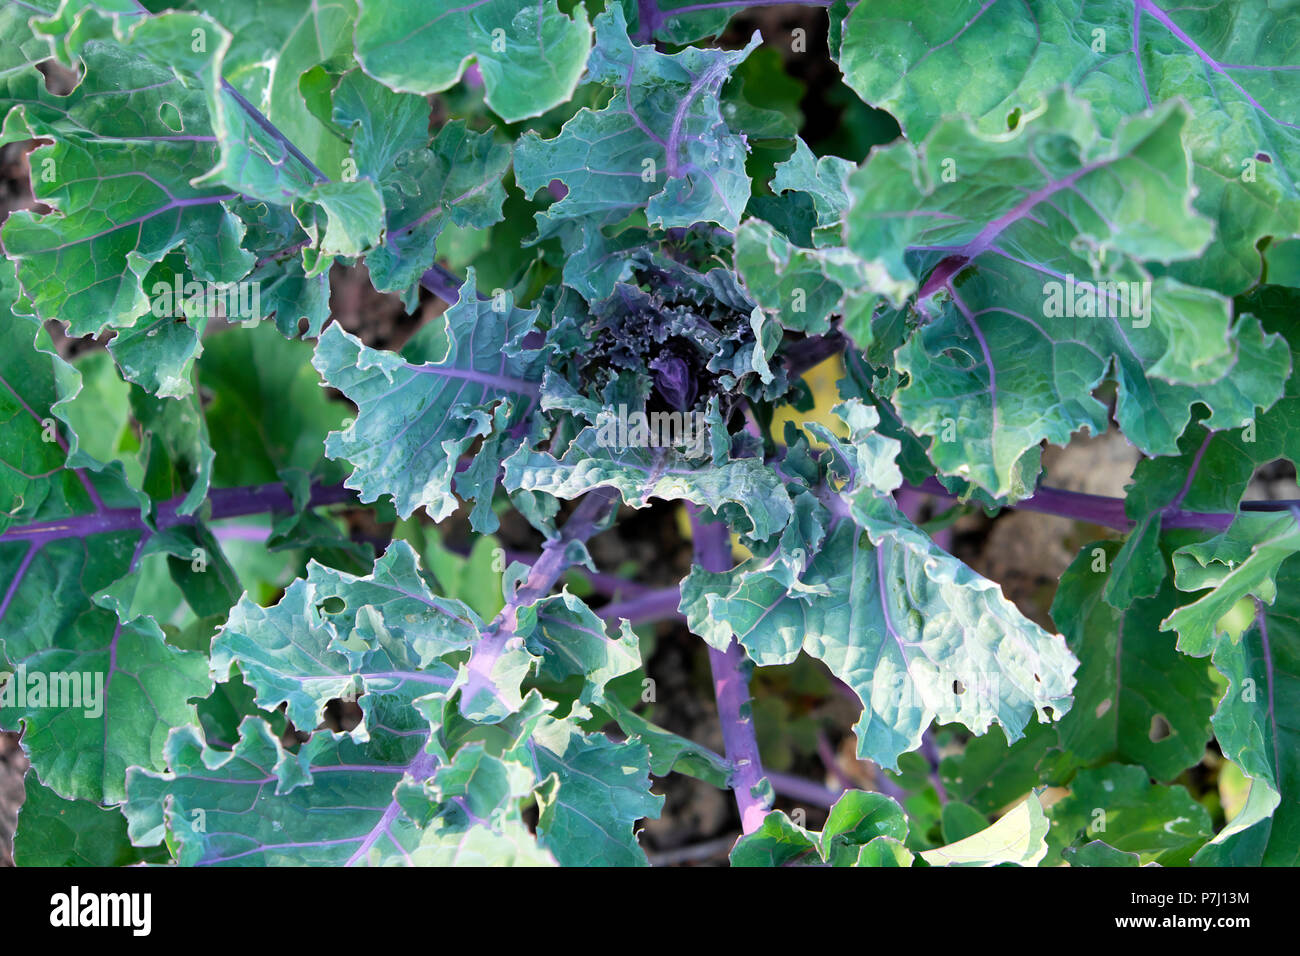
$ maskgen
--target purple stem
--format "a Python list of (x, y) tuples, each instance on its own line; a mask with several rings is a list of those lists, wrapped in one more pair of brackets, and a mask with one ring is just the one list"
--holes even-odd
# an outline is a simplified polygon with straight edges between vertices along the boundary
[(219, 541), (239, 541), (264, 542), (271, 532), (270, 528), (259, 525), (249, 525), (238, 524), (215, 527), (211, 530)]
[(940, 758), (933, 736), (933, 731), (927, 728), (922, 735), (921, 752), (930, 767), (929, 777), (934, 787), (941, 805), (945, 804), (949, 801), (949, 797), (944, 786), (939, 772)]
[[(1130, 530), (1134, 523), (1124, 512), (1124, 499), (1041, 486), (1031, 497), (1007, 506), (1087, 522), (1122, 531)], [(43, 541), (147, 527), (135, 508), (105, 509), (101, 512), (24, 525), (0, 532), (0, 541), (27, 540)], [(288, 491), (278, 483), (255, 486), (213, 489), (208, 496), (213, 505), (212, 520), (290, 509), (294, 506)], [(1192, 528), (1221, 532), (1228, 528), (1237, 514), (1229, 512), (1216, 513), (1176, 510), (1162, 515), (1164, 528)], [(309, 503), (311, 507), (355, 501), (355, 492), (340, 486), (313, 487)], [(156, 526), (160, 529), (189, 522), (191, 517), (176, 513), (184, 495), (159, 504)], [(1297, 500), (1242, 501), (1240, 510), (1250, 512), (1285, 511), (1300, 505)], [(644, 591), (645, 586), (610, 576), (585, 572), (602, 589), (622, 588), (629, 592)], [(911, 490), (950, 499), (958, 498), (935, 478), (929, 478)]]
[[(1007, 507), (1044, 513), (1091, 523), (1121, 531), (1128, 531), (1135, 523), (1125, 514), (1124, 499), (1090, 494), (1042, 486), (1032, 496)], [(1225, 531), (1234, 519), (1233, 513), (1211, 513), (1177, 510), (1163, 516), (1163, 525), (1167, 528), (1193, 528), (1217, 531)], [(1263, 502), (1242, 502), (1242, 510), (1251, 511), (1287, 510), (1289, 506), (1300, 502), (1267, 501)], [(913, 488), (933, 495), (956, 499), (957, 495), (949, 491), (935, 478), (930, 478)]]
[[(23, 540), (42, 542), (67, 538), (82, 538), (95, 534), (129, 530), (150, 530), (137, 508), (116, 508), (52, 521), (42, 522), (9, 529), (0, 534), (0, 542)], [(292, 497), (284, 486), (277, 482), (264, 485), (213, 489), (207, 497), (212, 506), (211, 520), (277, 511), (293, 510)], [(313, 487), (307, 507), (355, 501), (355, 492), (340, 485)], [(179, 514), (177, 510), (185, 496), (181, 495), (163, 502), (158, 506), (155, 525), (158, 530), (193, 522), (192, 516)]]
[(620, 602), (612, 603), (600, 609), (597, 613), (603, 619), (612, 623), (624, 617), (633, 625), (667, 619), (686, 619), (679, 609), (681, 598), (679, 587), (650, 590)]
[[(734, 638), (725, 652), (709, 647), (709, 656), (726, 757), (733, 768), (731, 784), (740, 814), (743, 833), (750, 834), (759, 828), (770, 807), (759, 788), (764, 776), (751, 712), (748, 682), (743, 672), (746, 656), (739, 643)], [(696, 560), (706, 571), (721, 573), (731, 569), (731, 551), (729, 530), (724, 522), (704, 524), (699, 507), (688, 505)]]
[(421, 276), (421, 284), (428, 290), (449, 305), (455, 305), (459, 300), (459, 290), (464, 280), (460, 279), (452, 272), (439, 264), (435, 263)]
[(502, 610), (485, 631), (485, 636), (475, 645), (467, 666), (468, 677), (463, 696), (466, 701), (484, 689), (495, 697), (499, 697), (493, 676), (495, 664), (515, 635), (518, 609), (546, 597), (571, 563), (568, 545), (575, 541), (584, 542), (594, 535), (608, 514), (616, 507), (618, 496), (614, 488), (600, 487), (588, 493), (579, 504), (558, 536), (545, 544), (542, 554), (533, 565), (526, 579), (511, 596)]
[(816, 749), (819, 757), (825, 769), (837, 779), (843, 789), (854, 789), (858, 786), (846, 772), (840, 764), (824, 731), (819, 731), (817, 735)]
[(650, 41), (657, 30), (664, 24), (664, 14), (659, 9), (657, 0), (637, 0), (638, 18), (638, 29), (633, 39), (638, 43), (645, 43)]
[(768, 770), (766, 775), (774, 790), (789, 798), (815, 806), (826, 808), (832, 807), (845, 790), (835, 790), (824, 785), (792, 775)]

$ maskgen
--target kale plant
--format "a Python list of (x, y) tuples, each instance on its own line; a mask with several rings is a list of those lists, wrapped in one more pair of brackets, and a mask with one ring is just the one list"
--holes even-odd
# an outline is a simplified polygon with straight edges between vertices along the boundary
[[(30, 766), (14, 849), (19, 865), (647, 864), (645, 825), (666, 809), (662, 779), (683, 774), (733, 792), (738, 816), (723, 851), (734, 865), (1300, 864), (1300, 510), (1244, 498), (1257, 468), (1300, 457), (1300, 39), (1294, 6), (1251, 0), (1163, 8), (1154, 0), (868, 0), (804, 5), (673, 0), (176, 0), (7, 0), (0, 9), (0, 142), (27, 160), (33, 202), (4, 221), (0, 385), (0, 728), (18, 732)], [(952, 519), (1014, 507), (1075, 518), (1091, 535), (1056, 585), (1048, 629), (940, 543)], [(792, 720), (798, 680), (853, 707), (854, 778), (823, 739), (821, 781), (790, 774), (784, 739), (760, 747), (759, 714)], [(677, 731), (682, 689), (658, 693), (646, 667), (660, 621), (690, 630), (716, 698), (721, 747)], [(646, 509), (671, 532), (674, 506), (689, 518), (690, 572), (667, 588), (645, 567), (598, 568), (587, 542)], [(1061, 490), (1044, 471), (1044, 449), (1111, 430), (1141, 454), (1123, 500)], [(339, 317), (338, 283), (363, 264), (370, 285), (414, 317), (399, 351)], [(819, 30), (753, 27), (754, 8), (779, 6)], [(823, 115), (805, 117), (799, 100), (819, 56)], [(532, 552), (500, 547), (506, 521), (542, 543)], [(831, 367), (839, 383), (828, 396), (809, 373)]]

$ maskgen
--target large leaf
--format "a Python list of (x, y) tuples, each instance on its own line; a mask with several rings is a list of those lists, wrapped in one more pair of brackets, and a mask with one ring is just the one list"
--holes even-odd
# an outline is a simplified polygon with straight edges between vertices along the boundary
[[(519, 340), (530, 331), (537, 313), (514, 308), (509, 296), (479, 301), (472, 271), (457, 303), (437, 322), (427, 326), (406, 345), (401, 354), (371, 349), (336, 325), (327, 328), (317, 344), (314, 364), (327, 384), (339, 388), (358, 408), (358, 417), (349, 427), (328, 436), (325, 452), (332, 458), (345, 458), (357, 467), (348, 480), (366, 502), (391, 494), (400, 517), (406, 517), (422, 505), (436, 521), (445, 517), (459, 505), (451, 486), (459, 459), (480, 435), (485, 437), (480, 459), (501, 443), (490, 440), (524, 419), (539, 392), (540, 369), (536, 353), (520, 350)], [(456, 491), (469, 498), (490, 500), (492, 483), (456, 481)], [(483, 509), (486, 524), (476, 522), (477, 530), (491, 532), (497, 527), (489, 509)]]
[(1119, 386), (1115, 417), (1129, 440), (1149, 454), (1174, 454), (1195, 401), (1212, 409), (1206, 427), (1237, 427), (1280, 398), (1290, 364), (1286, 342), (1263, 334), (1253, 318), (1233, 323), (1228, 300), (1211, 292), (1147, 274), (1142, 260), (1170, 261), (1198, 255), (1211, 235), (1211, 223), (1192, 212), (1189, 162), (1180, 138), (1189, 118), (1181, 104), (1170, 104), (1123, 122), (1112, 140), (1101, 136), (1086, 104), (1060, 92), (1022, 118), (1013, 132), (982, 134), (963, 121), (941, 121), (917, 146), (904, 142), (878, 150), (850, 181), (857, 197), (847, 219), (848, 246), (863, 259), (882, 267), (897, 281), (920, 282), (918, 309), (926, 324), (895, 353), (897, 367), (909, 380), (890, 397), (910, 430), (933, 439), (928, 453), (941, 472), (965, 478), (997, 497), (1010, 494), (1035, 473), (1042, 440), (1064, 445), (1077, 430), (1104, 431), (1108, 409), (1092, 392), (1109, 375)]
[(146, 616), (123, 621), (115, 611), (96, 606), (95, 598), (113, 583), (135, 571), (135, 554), (143, 543), (140, 531), (98, 535), (92, 549), (78, 539), (55, 540), (38, 547), (23, 542), (0, 546), (3, 579), (13, 582), (5, 620), (2, 657), (11, 676), (0, 698), (0, 726), (24, 730), (23, 744), (42, 783), (62, 796), (101, 802), (121, 801), (128, 766), (162, 767), (162, 744), (170, 728), (198, 723), (191, 697), (205, 697), (211, 688), (205, 655), (169, 647), (156, 623)]
[(1259, 606), (1254, 623), (1238, 642), (1221, 638), (1211, 660), (1229, 682), (1212, 722), (1223, 754), (1236, 763), (1251, 781), (1245, 805), (1195, 858), (1195, 863), (1211, 865), (1297, 865), (1300, 825), (1300, 740), (1288, 717), (1300, 695), (1300, 595), (1293, 583), (1300, 565), (1293, 559), (1282, 568), (1284, 585), (1272, 607)]
[(874, 410), (861, 406), (840, 407), (855, 427), (850, 444), (837, 447), (841, 471), (855, 481), (842, 494), (841, 515), (800, 577), (801, 589), (793, 590), (757, 556), (728, 572), (712, 573), (696, 566), (682, 586), (682, 608), (692, 629), (715, 647), (725, 648), (734, 635), (759, 665), (790, 663), (802, 651), (821, 660), (853, 690), (865, 706), (856, 726), (859, 755), (896, 770), (899, 754), (917, 748), (930, 721), (959, 722), (981, 735), (996, 721), (1014, 742), (1036, 712), (1040, 720), (1054, 719), (1069, 709), (1077, 664), (1060, 635), (1051, 635), (1022, 616), (995, 585), (943, 551), (902, 515), (886, 494), (902, 481), (893, 461), (899, 444), (869, 430), (877, 421)]
[(482, 76), (488, 106), (508, 123), (539, 115), (570, 98), (582, 74), (592, 39), (585, 8), (579, 4), (572, 15), (561, 14), (556, 0), (522, 4), (514, 0), (480, 0), (467, 4), (446, 0), (409, 0), (377, 2), (363, 0), (356, 28), (356, 56), (366, 72), (394, 90), (425, 94), (443, 91), (458, 81), (471, 61), (476, 63)]
[(1111, 764), (1097, 769), (1080, 771), (1070, 786), (1070, 794), (1053, 805), (1050, 811), (1051, 829), (1048, 841), (1053, 850), (1048, 862), (1055, 862), (1062, 848), (1100, 840), (1120, 851), (1138, 853), (1143, 862), (1156, 862), (1162, 865), (1182, 865), (1205, 842), (1211, 831), (1209, 813), (1181, 786), (1164, 786), (1152, 784), (1143, 768), (1120, 764)]
[(1157, 598), (1137, 601), (1126, 611), (1117, 610), (1102, 600), (1109, 573), (1116, 573), (1113, 562), (1119, 545), (1112, 542), (1087, 545), (1062, 577), (1052, 608), (1053, 618), (1081, 662), (1073, 707), (1059, 725), (1061, 744), (1075, 759), (1090, 764), (1114, 761), (1142, 765), (1155, 780), (1169, 780), (1200, 761), (1209, 738), (1214, 687), (1204, 663), (1179, 652), (1159, 624), (1176, 605), (1177, 593), (1168, 583)]
[[(323, 0), (305, 5), (295, 0), (236, 0), (211, 9), (231, 36), (221, 60), (222, 76), (254, 105), (278, 130), (330, 178), (341, 178), (346, 145), (332, 128), (309, 109), (302, 91), (303, 75), (317, 66), (334, 68), (350, 59), (356, 10), (355, 0)], [(232, 126), (226, 161), (231, 163), (248, 142), (240, 142), (234, 132), (243, 129), (256, 137), (255, 126), (237, 108), (224, 110)], [(189, 0), (176, 7), (198, 10), (210, 6)]]
[(1300, 195), (1293, 171), (1300, 167), (1300, 126), (1295, 121), (1300, 103), (1300, 39), (1289, 27), (1294, 11), (1262, 0), (1224, 0), (1194, 7), (1162, 7), (1152, 0), (1070, 0), (1060, 3), (967, 0), (922, 8), (902, 0), (859, 4), (844, 22), (840, 61), (847, 82), (869, 103), (891, 111), (911, 140), (920, 141), (945, 114), (975, 115), (984, 131), (998, 135), (1016, 127), (1056, 88), (1066, 83), (1091, 105), (1105, 134), (1116, 133), (1127, 116), (1171, 100), (1185, 101), (1192, 114), (1184, 136), (1194, 163), (1197, 210), (1218, 222), (1215, 237), (1203, 256), (1172, 268), (1174, 276), (1231, 294), (1245, 290), (1260, 277), (1259, 237), (1295, 235), (1300, 218)]
[(206, 93), (178, 68), (162, 66), (136, 48), (149, 48), (167, 34), (176, 44), (193, 19), (186, 14), (143, 21), (124, 41), (92, 39), (79, 50), (86, 76), (66, 98), (52, 95), (35, 69), (0, 78), (0, 102), (6, 109), (4, 142), (40, 136), (54, 141), (32, 154), (34, 196), (55, 211), (45, 215), (19, 210), (7, 218), (2, 233), (7, 256), (19, 263), (19, 282), (38, 315), (64, 319), (74, 335), (96, 334), (108, 325), (126, 326), (152, 307), (143, 281), (150, 266), (174, 249), (183, 248), (192, 277), (207, 281), (237, 281), (249, 271), (255, 258), (240, 247), (244, 229), (226, 205), (238, 195), (223, 184), (192, 185), (217, 162)]
[(128, 839), (126, 819), (115, 809), (107, 809), (86, 801), (64, 799), (39, 783), (34, 773), (28, 773), (25, 780), (25, 798), (19, 810), (19, 824), (14, 841), (14, 863), (18, 866), (42, 866), (119, 867), (141, 862), (164, 863), (169, 859), (164, 851), (135, 848)]
[(721, 114), (720, 90), (735, 66), (758, 44), (757, 36), (741, 51), (689, 48), (673, 55), (630, 42), (622, 9), (615, 5), (595, 19), (596, 43), (588, 64), (588, 78), (613, 90), (611, 100), (600, 110), (584, 108), (568, 121), (558, 137), (544, 140), (531, 131), (518, 140), (514, 165), (519, 185), (530, 195), (557, 179), (567, 187), (567, 195), (537, 216), (540, 237), (560, 236), (566, 249), (565, 282), (593, 301), (607, 296), (630, 267), (602, 231), (642, 209), (651, 226), (687, 227), (699, 222), (713, 222), (734, 231), (750, 195), (750, 180), (745, 170), (746, 145), (743, 137), (730, 132)]
[[(473, 612), (458, 602), (432, 595), (410, 547), (400, 541), (362, 578), (315, 566), (270, 609), (243, 600), (213, 644), (213, 675), (224, 679), (236, 663), (264, 707), (286, 702), (289, 716), (301, 730), (316, 726), (332, 698), (359, 698), (364, 720), (345, 735), (317, 728), (296, 754), (286, 752), (259, 717), (245, 720), (233, 752), (215, 752), (192, 730), (178, 730), (167, 741), (168, 773), (132, 770), (125, 809), (133, 842), (149, 846), (167, 836), (182, 864), (389, 864), (426, 865), (559, 862), (569, 865), (626, 865), (646, 862), (633, 829), (638, 818), (657, 815), (663, 800), (649, 793), (649, 756), (646, 744), (585, 734), (575, 726), (585, 710), (559, 721), (548, 715), (557, 706), (534, 691), (509, 694), (513, 709), (481, 724), (466, 719), (456, 698), (466, 672), (453, 666), (487, 631)], [(547, 652), (582, 662), (593, 650), (572, 645), (575, 624), (595, 617), (570, 595), (559, 610), (526, 606), (522, 636), (539, 637)], [(540, 809), (536, 837), (523, 824), (522, 811), (534, 798)], [(601, 666), (591, 666), (593, 686), (581, 699), (599, 698)], [(544, 621), (556, 612), (572, 615), (555, 631)], [(525, 670), (540, 660), (525, 652)], [(625, 667), (640, 666), (634, 653)]]
[(393, 93), (358, 70), (345, 75), (334, 93), (333, 116), (344, 128), (353, 130), (352, 155), (358, 174), (372, 179), (381, 186), (386, 218), (384, 241), (367, 258), (368, 273), (377, 290), (411, 293), (433, 259), (438, 235), (449, 222), (464, 228), (485, 228), (500, 220), (505, 191), (500, 181), (509, 161), (510, 149), (494, 143), (491, 132), (471, 133), (462, 121), (447, 122), (430, 145), (428, 131), (429, 104), (423, 96)]

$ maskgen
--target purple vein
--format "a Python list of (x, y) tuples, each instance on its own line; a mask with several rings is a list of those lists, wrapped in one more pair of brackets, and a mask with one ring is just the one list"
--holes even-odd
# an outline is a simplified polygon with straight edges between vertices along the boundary
[[(148, 526), (138, 508), (117, 508), (7, 529), (0, 533), (0, 542), (17, 540), (44, 541), (85, 537), (95, 534), (132, 530), (147, 530)], [(289, 510), (295, 506), (292, 497), (284, 485), (273, 483), (263, 485), (234, 488), (213, 489), (207, 496), (212, 508), (210, 520)], [(313, 487), (307, 506), (314, 507), (355, 501), (355, 492), (340, 485)], [(154, 526), (159, 530), (192, 522), (192, 516), (178, 514), (178, 508), (187, 496), (179, 495), (158, 505)]]
[(1136, 8), (1145, 12), (1162, 25), (1177, 39), (1190, 49), (1207, 66), (1214, 72), (1224, 77), (1253, 107), (1270, 120), (1280, 126), (1293, 129), (1300, 129), (1300, 124), (1278, 120), (1269, 113), (1237, 80), (1227, 73), (1227, 68), (1214, 59), (1174, 22), (1165, 11), (1150, 0), (1136, 0)]
[(471, 382), (499, 388), (515, 393), (529, 395), (535, 398), (540, 396), (540, 384), (506, 376), (447, 366), (427, 365), (416, 365), (407, 363), (406, 368), (420, 374), (429, 374)]
[(680, 174), (678, 155), (681, 145), (680, 140), (682, 124), (692, 103), (710, 83), (725, 75), (728, 69), (727, 60), (719, 59), (700, 74), (693, 82), (686, 95), (680, 102), (674, 115), (667, 143), (665, 147), (668, 163), (667, 176), (677, 178)]
[[(381, 837), (388, 836), (401, 848), (390, 830), (402, 810), (395, 796), (374, 827), (366, 834), (358, 848), (344, 865), (350, 867), (362, 862), (368, 852)], [(425, 750), (427, 741), (421, 743), (419, 750), (405, 772), (417, 782), (422, 782), (432, 775), (437, 766), (437, 759)]]
[[(105, 506), (100, 495), (94, 487), (84, 469), (77, 468), (73, 471), (89, 497), (96, 512), (101, 513), (105, 511)], [(4, 377), (0, 374), (0, 385), (10, 392), (19, 405), (39, 424), (44, 425), (44, 421), (9, 383)], [(69, 449), (66, 441), (56, 427), (54, 433), (55, 441), (66, 455)]]
[(10, 583), (3, 597), (0, 601), (0, 621), (2, 621), (17, 591), (18, 587), (34, 558), (43, 545), (39, 542), (34, 541), (29, 544), (28, 549), (18, 567), (14, 577)]
[(1178, 510), (1189, 492), (1210, 443), (1217, 432), (1211, 429), (1207, 433), (1195, 454), (1184, 481), (1174, 500), (1163, 511), (1167, 513)]
[(1132, 51), (1145, 100), (1149, 108), (1153, 105), (1149, 90), (1140, 48), (1140, 29), (1142, 9), (1140, 5), (1135, 4), (1131, 31), (1132, 35)]
[(1062, 190), (1071, 187), (1081, 178), (1108, 163), (1110, 159), (1102, 159), (1086, 164), (1060, 179), (1053, 181), (1028, 194), (1010, 210), (986, 224), (972, 240), (964, 245), (953, 249), (954, 254), (941, 261), (922, 286), (917, 295), (918, 301), (923, 300), (944, 287), (951, 289), (951, 280), (973, 259), (992, 248), (999, 235), (1014, 223), (1029, 217), (1035, 206)]

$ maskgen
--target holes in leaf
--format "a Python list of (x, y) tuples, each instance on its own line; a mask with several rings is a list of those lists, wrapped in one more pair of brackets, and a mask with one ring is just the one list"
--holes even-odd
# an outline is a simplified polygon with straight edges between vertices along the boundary
[(1099, 719), (1105, 715), (1110, 709), (1112, 705), (1111, 699), (1107, 698), (1097, 705), (1095, 712), (1095, 717)]
[(163, 102), (158, 109), (159, 118), (166, 127), (176, 133), (181, 133), (184, 128), (184, 123), (180, 112), (176, 106), (169, 102)]
[(965, 693), (966, 689), (965, 685), (959, 680), (954, 679), (952, 686), (953, 693), (960, 696)]
[(1255, 157), (1257, 161), (1271, 164), (1272, 162), (1271, 156), (1267, 152), (1259, 151)]
[(975, 367), (976, 361), (973, 355), (963, 349), (953, 347), (945, 349), (942, 354), (950, 360), (954, 367), (963, 370), (968, 370)]
[(1153, 742), (1158, 742), (1172, 735), (1172, 728), (1166, 719), (1160, 714), (1156, 714), (1152, 718), (1148, 734), (1149, 739)]
[(338, 614), (344, 611), (347, 607), (346, 602), (341, 598), (336, 596), (332, 596), (325, 599), (317, 604), (317, 610), (325, 614)]
[(1300, 497), (1300, 486), (1297, 482), (1296, 468), (1288, 459), (1280, 458), (1263, 464), (1255, 469), (1246, 496), (1247, 500), (1272, 499), (1282, 499)]
[(1008, 130), (1015, 130), (1018, 126), (1022, 114), (1020, 108), (1016, 107), (1007, 115), (1007, 126)]
[(361, 722), (363, 715), (357, 699), (349, 699), (335, 698), (327, 701), (322, 723), (324, 727), (334, 732), (350, 732)]

